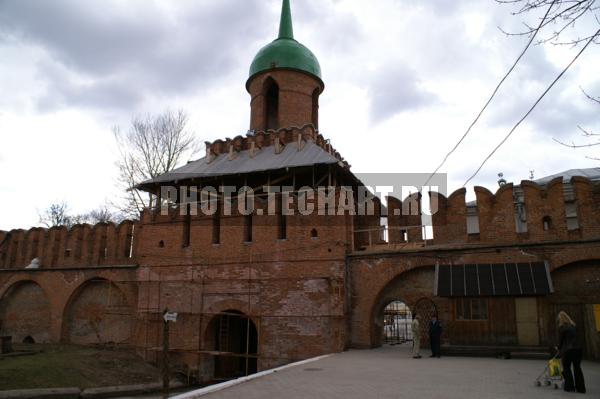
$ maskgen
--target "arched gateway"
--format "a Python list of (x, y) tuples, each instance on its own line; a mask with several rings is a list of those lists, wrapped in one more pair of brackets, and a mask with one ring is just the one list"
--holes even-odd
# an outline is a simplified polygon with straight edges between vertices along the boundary
[(249, 375), (257, 372), (258, 332), (255, 324), (250, 317), (236, 310), (227, 310), (214, 316), (208, 326), (205, 336), (206, 347), (212, 351), (213, 357), (213, 375), (215, 380), (222, 380), (236, 378)]
[[(432, 298), (433, 286), (430, 278), (433, 273), (433, 267), (424, 267), (418, 269), (402, 272), (390, 280), (380, 291), (375, 298), (371, 309), (370, 334), (370, 347), (378, 347), (385, 343), (402, 343), (413, 339), (410, 329), (410, 322), (414, 314), (420, 314), (425, 326), (432, 314), (437, 313), (437, 308)], [(426, 328), (421, 328), (421, 333), (426, 335)]]

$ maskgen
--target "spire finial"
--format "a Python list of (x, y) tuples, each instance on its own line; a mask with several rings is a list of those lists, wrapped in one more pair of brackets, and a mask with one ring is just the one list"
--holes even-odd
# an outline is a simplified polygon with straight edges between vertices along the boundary
[(280, 23), (279, 38), (293, 39), (293, 29), (291, 12), (290, 1), (288, 0), (283, 0), (281, 18)]

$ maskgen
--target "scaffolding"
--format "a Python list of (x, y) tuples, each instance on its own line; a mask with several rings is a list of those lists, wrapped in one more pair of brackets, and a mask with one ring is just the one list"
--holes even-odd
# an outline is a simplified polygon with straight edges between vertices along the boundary
[[(331, 336), (335, 318), (343, 319), (343, 302), (339, 306), (339, 316), (333, 313), (333, 296), (339, 295), (341, 301), (342, 290), (338, 288), (342, 283), (334, 282), (331, 275), (301, 275), (289, 277), (273, 277), (270, 272), (263, 276), (264, 264), (279, 263), (275, 260), (263, 258), (268, 252), (239, 259), (229, 258), (212, 261), (198, 255), (193, 265), (166, 264), (148, 267), (140, 274), (146, 277), (136, 281), (139, 285), (138, 318), (132, 339), (138, 351), (151, 361), (159, 361), (162, 350), (162, 317), (165, 307), (178, 312), (178, 320), (172, 327), (170, 335), (173, 346), (169, 350), (174, 360), (185, 360), (185, 364), (174, 370), (190, 377), (195, 375), (201, 378), (211, 374), (213, 380), (224, 380), (248, 375), (262, 369), (299, 360), (295, 355), (287, 356), (280, 352), (274, 354), (265, 352), (261, 328), (266, 321), (291, 319), (303, 324), (309, 320), (318, 320), (319, 325), (329, 330)], [(268, 285), (295, 285), (301, 288), (306, 281), (322, 281), (323, 293), (328, 297), (326, 310), (320, 314), (307, 313), (277, 314), (264, 309), (263, 297)], [(240, 275), (235, 278), (227, 278), (214, 270), (235, 266)], [(239, 304), (216, 311), (210, 306), (220, 301)], [(166, 289), (167, 285), (179, 287), (176, 301), (171, 300), (172, 289)], [(181, 269), (176, 273), (185, 274), (187, 278), (173, 278), (172, 268)], [(191, 331), (197, 339), (190, 340)], [(188, 300), (187, 304), (182, 303), (184, 298)]]

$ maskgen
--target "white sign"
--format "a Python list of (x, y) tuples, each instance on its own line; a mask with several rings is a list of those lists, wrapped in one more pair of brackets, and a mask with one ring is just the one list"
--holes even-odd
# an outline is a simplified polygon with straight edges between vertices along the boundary
[(177, 312), (166, 312), (163, 316), (164, 321), (167, 322), (176, 322), (178, 314)]

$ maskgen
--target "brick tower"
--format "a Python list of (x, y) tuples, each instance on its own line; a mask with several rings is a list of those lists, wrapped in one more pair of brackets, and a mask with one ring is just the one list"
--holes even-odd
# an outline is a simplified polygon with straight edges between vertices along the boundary
[(279, 34), (278, 38), (261, 49), (255, 57), (251, 65), (249, 77), (246, 87), (251, 96), (251, 116), (250, 129), (256, 131), (275, 130), (280, 128), (312, 124), (317, 130), (318, 126), (318, 106), (319, 97), (324, 88), (319, 62), (313, 53), (303, 45), (294, 39), (290, 5), (289, 0), (283, 0)]

